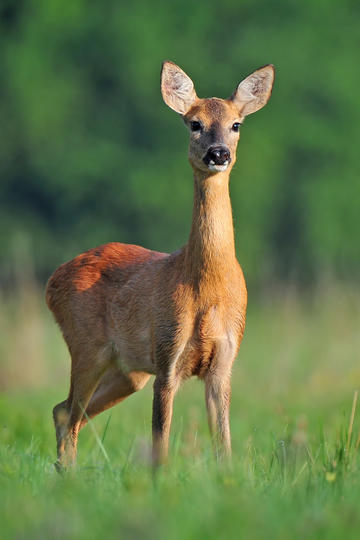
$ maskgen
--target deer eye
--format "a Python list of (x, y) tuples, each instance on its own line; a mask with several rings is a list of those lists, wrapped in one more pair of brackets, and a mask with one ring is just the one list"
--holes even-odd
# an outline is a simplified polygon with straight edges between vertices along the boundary
[(190, 124), (191, 131), (200, 131), (202, 126), (201, 127), (201, 123), (197, 121), (191, 121)]
[(238, 132), (240, 128), (241, 125), (243, 125), (239, 122), (235, 122), (232, 126), (232, 130), (236, 132)]

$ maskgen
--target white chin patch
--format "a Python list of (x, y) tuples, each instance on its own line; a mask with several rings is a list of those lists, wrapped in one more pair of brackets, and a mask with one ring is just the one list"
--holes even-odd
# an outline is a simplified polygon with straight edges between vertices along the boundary
[(223, 165), (217, 165), (211, 160), (208, 165), (209, 170), (218, 172), (222, 172), (226, 170), (229, 164), (229, 160), (225, 161)]

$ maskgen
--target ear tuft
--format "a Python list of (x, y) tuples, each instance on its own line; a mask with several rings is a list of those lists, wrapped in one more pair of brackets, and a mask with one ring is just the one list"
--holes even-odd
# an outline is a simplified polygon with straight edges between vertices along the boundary
[(273, 86), (275, 74), (275, 69), (273, 65), (269, 64), (255, 71), (240, 83), (230, 99), (239, 107), (239, 111), (245, 116), (255, 112), (263, 107), (270, 98)]
[(168, 106), (180, 114), (185, 115), (196, 100), (197, 98), (192, 80), (188, 77), (184, 71), (180, 69), (177, 65), (169, 61), (165, 61), (162, 66), (161, 77), (161, 90), (164, 101)]

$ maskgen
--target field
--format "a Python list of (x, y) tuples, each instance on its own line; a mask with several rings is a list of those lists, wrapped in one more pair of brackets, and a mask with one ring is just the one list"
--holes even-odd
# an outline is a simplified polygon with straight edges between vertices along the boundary
[(34, 288), (26, 288), (15, 297), (2, 299), (0, 314), (0, 431), (0, 536), (5, 539), (66, 538), (167, 538), (191, 539), (200, 538), (289, 539), (360, 538), (360, 415), (356, 392), (360, 379), (360, 297), (349, 287), (332, 286), (307, 294), (278, 290), (256, 301), (250, 297), (246, 334), (234, 371), (231, 416), (234, 459), (232, 469), (216, 463), (212, 456), (206, 421), (202, 384), (196, 380), (186, 382), (176, 398), (172, 431), (170, 460), (154, 480), (149, 465), (151, 417), (151, 382), (144, 390), (97, 418), (80, 433), (78, 468), (63, 477), (54, 471), (55, 443), (51, 414), (53, 405), (65, 398), (68, 388), (69, 359), (58, 330), (43, 306), (42, 298)]

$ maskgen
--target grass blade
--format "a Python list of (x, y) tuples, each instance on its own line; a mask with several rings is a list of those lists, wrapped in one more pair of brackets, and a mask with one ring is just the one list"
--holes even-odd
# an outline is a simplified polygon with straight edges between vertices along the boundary
[(357, 389), (354, 393), (353, 401), (348, 430), (348, 434), (346, 446), (346, 453), (348, 453), (350, 446), (353, 428), (354, 421), (358, 396), (358, 391)]
[[(102, 439), (100, 438), (92, 421), (87, 414), (81, 403), (79, 403), (79, 404), (86, 419), (92, 431), (96, 441), (99, 446), (99, 448), (108, 464), (110, 463), (110, 460), (103, 443)], [(103, 434), (103, 438), (104, 440), (104, 436)]]

